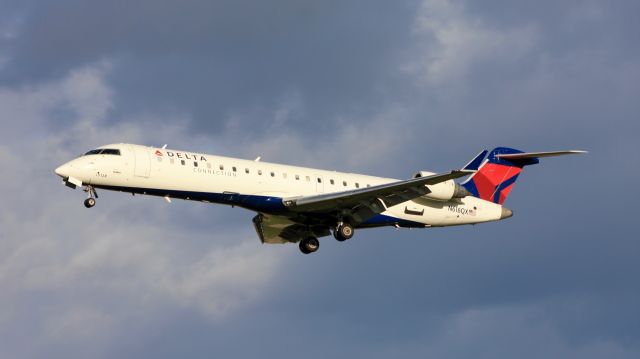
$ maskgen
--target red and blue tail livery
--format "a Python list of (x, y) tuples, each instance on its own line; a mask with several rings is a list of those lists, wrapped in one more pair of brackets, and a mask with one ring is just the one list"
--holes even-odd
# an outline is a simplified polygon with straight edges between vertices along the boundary
[(543, 152), (532, 152), (526, 153), (516, 149), (505, 147), (497, 147), (490, 152), (487, 158), (479, 168), (477, 172), (464, 183), (462, 186), (474, 196), (497, 204), (503, 204), (511, 191), (518, 177), (525, 166), (539, 164), (539, 158), (579, 153), (584, 153), (584, 151), (565, 151)]

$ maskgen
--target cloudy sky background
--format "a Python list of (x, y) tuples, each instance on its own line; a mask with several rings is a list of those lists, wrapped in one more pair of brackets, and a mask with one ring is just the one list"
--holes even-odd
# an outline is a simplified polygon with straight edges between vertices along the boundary
[[(584, 358), (637, 358), (640, 354), (640, 246), (636, 229), (640, 92), (639, 2), (635, 1), (394, 1), (188, 0), (176, 1), (0, 0), (0, 166), (2, 174), (0, 217), (0, 358), (137, 357), (297, 357)], [(440, 171), (460, 166), (481, 149), (504, 145), (528, 150), (587, 149), (590, 155), (545, 160), (542, 165), (527, 169), (507, 202), (516, 216), (500, 223), (432, 230), (367, 229), (344, 244), (325, 238), (318, 253), (303, 257), (296, 246), (260, 245), (251, 225), (249, 211), (224, 207), (104, 192), (93, 210), (82, 207), (83, 193), (63, 187), (51, 170), (58, 165), (95, 146), (115, 142), (130, 142), (242, 157), (403, 178), (420, 169)]]

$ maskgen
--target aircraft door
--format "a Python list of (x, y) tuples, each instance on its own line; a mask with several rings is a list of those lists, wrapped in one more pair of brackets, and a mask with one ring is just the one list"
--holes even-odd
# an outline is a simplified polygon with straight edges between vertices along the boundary
[(320, 175), (315, 175), (316, 185), (316, 192), (319, 193), (323, 193), (324, 191), (324, 181), (322, 176)]
[(135, 176), (140, 177), (148, 178), (150, 174), (150, 159), (148, 150), (144, 148), (139, 148), (133, 147), (135, 162), (134, 168), (134, 172)]

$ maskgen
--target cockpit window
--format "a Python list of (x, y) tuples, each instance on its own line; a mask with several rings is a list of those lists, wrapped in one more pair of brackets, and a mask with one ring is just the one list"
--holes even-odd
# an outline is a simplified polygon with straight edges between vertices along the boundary
[(116, 149), (96, 149), (94, 150), (89, 151), (84, 155), (95, 155), (99, 154), (106, 155), (120, 155), (120, 150)]
[(116, 149), (103, 149), (100, 153), (100, 154), (105, 155), (120, 155), (120, 150)]

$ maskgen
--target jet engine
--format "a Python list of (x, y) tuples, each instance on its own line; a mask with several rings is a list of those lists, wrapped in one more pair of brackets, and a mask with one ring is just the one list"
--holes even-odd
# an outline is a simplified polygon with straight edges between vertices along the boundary
[[(448, 201), (454, 198), (462, 198), (471, 195), (466, 189), (458, 184), (452, 180), (448, 180), (434, 185), (429, 185), (425, 186), (430, 190), (430, 193), (424, 195), (423, 197), (426, 198), (443, 201)], [(413, 178), (425, 177), (436, 174), (431, 172), (425, 171), (420, 171), (415, 174)]]

